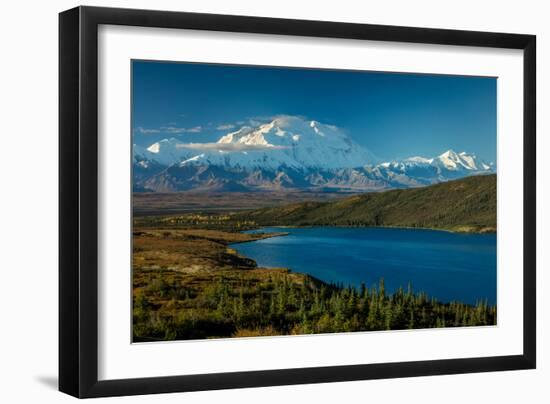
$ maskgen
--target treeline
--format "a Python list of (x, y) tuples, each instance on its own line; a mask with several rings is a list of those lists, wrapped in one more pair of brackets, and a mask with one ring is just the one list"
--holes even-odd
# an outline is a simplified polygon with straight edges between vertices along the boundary
[(254, 221), (237, 219), (230, 214), (224, 213), (189, 213), (185, 214), (168, 216), (148, 216), (134, 217), (133, 221), (134, 227), (157, 228), (164, 228), (168, 229), (175, 228), (216, 230), (221, 231), (238, 232), (253, 229), (258, 227)]
[(245, 279), (237, 280), (221, 276), (204, 288), (182, 287), (156, 279), (146, 288), (136, 290), (134, 294), (133, 328), (135, 341), (146, 341), (241, 336), (279, 335), (385, 330), (492, 325), (496, 324), (496, 306), (492, 306), (483, 301), (474, 306), (457, 302), (441, 303), (423, 293), (414, 293), (409, 285), (408, 290), (400, 289), (391, 294), (386, 293), (383, 279), (377, 287), (368, 288), (364, 286), (357, 288), (320, 284), (308, 277), (298, 284), (287, 276), (272, 276), (262, 282), (250, 282)]

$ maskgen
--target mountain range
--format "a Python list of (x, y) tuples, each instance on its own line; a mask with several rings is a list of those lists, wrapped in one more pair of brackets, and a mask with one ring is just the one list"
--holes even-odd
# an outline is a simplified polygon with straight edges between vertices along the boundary
[(281, 116), (267, 123), (253, 127), (245, 126), (236, 131), (228, 133), (213, 143), (184, 143), (175, 138), (163, 139), (147, 147), (133, 146), (133, 169), (134, 191), (171, 192), (194, 190), (199, 191), (242, 191), (311, 190), (325, 192), (351, 192), (418, 187), (474, 175), (495, 173), (495, 166), (480, 159), (474, 154), (449, 150), (437, 156), (428, 158), (416, 156), (400, 160), (382, 162), (370, 151), (359, 144), (337, 127), (293, 116)]

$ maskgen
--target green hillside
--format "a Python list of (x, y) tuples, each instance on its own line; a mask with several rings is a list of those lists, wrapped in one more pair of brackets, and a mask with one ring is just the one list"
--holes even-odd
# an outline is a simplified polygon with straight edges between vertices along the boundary
[(470, 232), (496, 232), (496, 175), (475, 176), (425, 187), (363, 194), (328, 202), (306, 202), (271, 208), (265, 208), (234, 215), (237, 220), (248, 220), (262, 226), (273, 225), (305, 226), (312, 225), (357, 226), (386, 226), (431, 228)]

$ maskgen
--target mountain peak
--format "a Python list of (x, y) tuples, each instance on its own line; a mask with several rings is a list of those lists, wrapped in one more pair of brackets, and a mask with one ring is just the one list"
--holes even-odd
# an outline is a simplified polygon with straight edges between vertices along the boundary
[(453, 176), (463, 174), (468, 175), (478, 173), (494, 172), (495, 168), (493, 164), (488, 164), (478, 158), (475, 154), (466, 152), (456, 153), (454, 150), (450, 149), (445, 152), (433, 158), (427, 158), (419, 156), (410, 157), (403, 160), (394, 160), (380, 165), (387, 168), (392, 167), (398, 169), (402, 172), (413, 168), (428, 167), (430, 166), (440, 172), (454, 172)]
[(491, 165), (487, 164), (483, 161), (479, 159), (476, 155), (472, 153), (468, 153), (464, 151), (458, 154), (452, 150), (449, 150), (437, 157), (438, 160), (445, 168), (453, 170), (462, 170), (462, 169), (475, 171), (480, 170), (482, 171), (491, 169)]
[(152, 153), (158, 154), (161, 150), (162, 149), (171, 148), (175, 148), (179, 142), (178, 140), (172, 137), (172, 138), (160, 140), (150, 145), (146, 150)]
[[(253, 127), (245, 126), (238, 130), (222, 136), (216, 143), (236, 145), (231, 159), (239, 160), (238, 154), (246, 151), (266, 155), (261, 159), (274, 161), (278, 160), (288, 165), (291, 159), (290, 166), (307, 168), (311, 167), (324, 168), (351, 168), (373, 163), (375, 159), (374, 155), (364, 148), (356, 143), (341, 130), (335, 126), (324, 124), (314, 120), (307, 120), (303, 117), (287, 115), (276, 116), (272, 121)], [(246, 146), (250, 147), (247, 151)]]
[(455, 160), (459, 159), (459, 156), (454, 150), (450, 149), (446, 151), (439, 156), (437, 157), (444, 158), (449, 158)]
[(230, 143), (239, 142), (242, 138), (250, 133), (254, 130), (252, 127), (246, 126), (242, 127), (236, 131), (231, 132), (221, 137), (217, 142), (218, 143)]

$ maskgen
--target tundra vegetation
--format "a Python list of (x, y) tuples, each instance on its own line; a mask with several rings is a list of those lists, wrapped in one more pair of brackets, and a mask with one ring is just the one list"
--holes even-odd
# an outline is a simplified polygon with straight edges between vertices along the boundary
[(259, 268), (254, 260), (239, 255), (229, 244), (285, 235), (281, 233), (245, 233), (241, 231), (265, 225), (328, 225), (434, 227), (458, 231), (496, 231), (496, 176), (479, 176), (423, 188), (353, 196), (326, 202), (304, 202), (271, 208), (232, 212), (199, 210), (185, 214), (162, 216), (138, 216), (134, 218), (133, 242), (133, 337), (135, 342), (167, 340), (302, 334), (492, 325), (496, 324), (496, 307), (480, 300), (475, 306), (457, 302), (441, 302), (407, 285), (391, 294), (386, 292), (383, 279), (376, 285), (363, 285), (357, 288), (325, 283), (306, 274), (294, 273), (286, 268)]

